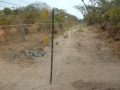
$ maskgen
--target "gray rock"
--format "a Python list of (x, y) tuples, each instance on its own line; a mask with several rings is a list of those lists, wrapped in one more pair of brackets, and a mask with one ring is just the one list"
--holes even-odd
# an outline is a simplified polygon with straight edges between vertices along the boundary
[(32, 50), (26, 50), (25, 53), (26, 57), (27, 55), (28, 57), (33, 55), (37, 57), (41, 57), (45, 55), (45, 52), (39, 52)]
[(39, 53), (38, 56), (41, 57), (43, 56)]
[(11, 58), (14, 59), (14, 54), (11, 54)]
[(11, 56), (12, 60), (13, 59), (21, 57), (12, 53)]

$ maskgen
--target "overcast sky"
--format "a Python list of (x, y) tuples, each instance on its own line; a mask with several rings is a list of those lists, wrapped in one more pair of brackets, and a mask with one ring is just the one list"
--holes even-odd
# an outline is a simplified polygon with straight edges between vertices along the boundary
[[(7, 2), (19, 5), (24, 6), (28, 5), (28, 4), (36, 2), (36, 1), (48, 3), (47, 4), (52, 7), (56, 7), (61, 9), (65, 9), (67, 12), (68, 13), (69, 13), (76, 16), (81, 19), (82, 18), (83, 18), (82, 14), (77, 10), (74, 8), (75, 5), (82, 4), (81, 0), (0, 0), (1, 1)], [(3, 9), (5, 7), (3, 6), (8, 7), (12, 7), (15, 5), (12, 5), (0, 2), (0, 9)], [(86, 3), (88, 3), (88, 0), (85, 0)], [(28, 3), (25, 3), (26, 2)]]

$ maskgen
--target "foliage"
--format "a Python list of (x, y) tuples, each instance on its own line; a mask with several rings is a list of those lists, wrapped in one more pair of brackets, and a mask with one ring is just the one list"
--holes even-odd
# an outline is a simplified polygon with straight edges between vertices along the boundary
[(12, 14), (12, 10), (9, 8), (5, 7), (3, 10), (3, 13), (6, 15), (11, 15)]
[(90, 12), (87, 14), (86, 15), (84, 18), (85, 21), (90, 24), (93, 24), (102, 22), (103, 18), (101, 16), (98, 12)]
[(87, 23), (91, 25), (92, 24), (99, 24), (101, 29), (104, 30), (108, 30), (108, 37), (116, 37), (113, 39), (117, 40), (115, 38), (119, 36), (120, 36), (120, 0), (89, 0), (89, 3), (87, 4), (86, 5), (85, 0), (82, 0), (83, 4), (84, 5), (76, 5), (75, 8), (81, 12), (83, 14), (84, 18), (83, 20)]
[(58, 45), (58, 42), (56, 42), (56, 45)]
[[(0, 18), (4, 19), (3, 18), (4, 16), (11, 17), (9, 16), (13, 16), (16, 18), (8, 18), (11, 20), (16, 24), (21, 24), (19, 23), (28, 24), (34, 24), (35, 22), (39, 22), (44, 21), (51, 20), (52, 14), (52, 8), (48, 5), (45, 3), (40, 2), (37, 2), (30, 4), (25, 7), (17, 7), (19, 8), (15, 7), (12, 7), (12, 9), (8, 8), (5, 7), (3, 10), (0, 10)], [(69, 14), (63, 9), (54, 8), (55, 12), (55, 21), (59, 23), (65, 22), (67, 20), (68, 22), (68, 20), (71, 21), (76, 21), (77, 19), (76, 17)], [(0, 21), (1, 25), (5, 25), (10, 24), (11, 23), (7, 23), (5, 24), (5, 22), (2, 22), (5, 20), (1, 20), (3, 21)], [(61, 23), (59, 26), (62, 27), (63, 27)], [(68, 16), (68, 17), (66, 20), (66, 16)], [(16, 19), (18, 20), (15, 20)]]
[[(120, 0), (90, 0), (90, 3), (88, 4), (85, 3), (84, 0), (82, 0), (82, 1), (84, 5), (85, 6), (81, 5), (76, 5), (75, 8), (80, 11), (81, 11), (82, 15), (83, 14), (85, 21), (86, 21), (90, 24), (93, 24), (102, 22), (105, 21), (103, 20), (107, 18), (107, 20), (109, 16), (106, 15), (106, 17), (104, 19), (103, 15), (104, 17), (104, 13), (108, 13), (111, 12), (111, 9), (115, 9), (117, 6), (117, 9), (120, 4)], [(111, 18), (116, 18), (118, 20), (120, 20), (116, 17), (118, 16), (114, 17), (116, 15), (111, 14)], [(117, 10), (112, 10), (113, 13), (117, 12)], [(115, 19), (111, 19), (113, 20)]]
[[(55, 13), (54, 18), (55, 16), (55, 29), (53, 33), (57, 35), (59, 30), (60, 32), (64, 31), (64, 28), (69, 28), (71, 24), (67, 24), (64, 22), (70, 22), (70, 23), (75, 21), (78, 19), (75, 16), (71, 15), (64, 10), (65, 9), (52, 8), (48, 5), (45, 3), (40, 2), (36, 2), (31, 4), (30, 4), (26, 6), (19, 7), (15, 7), (9, 8), (6, 7), (2, 10), (0, 10), (0, 26), (2, 27), (1, 30), (5, 31), (3, 32), (4, 36), (4, 40), (9, 41), (9, 40), (13, 40), (13, 36), (16, 39), (18, 39), (19, 35), (21, 36), (22, 40), (25, 40), (25, 35), (31, 34), (30, 33), (30, 32), (34, 33), (32, 32), (47, 33), (51, 33), (52, 26), (51, 22), (52, 18), (52, 9), (54, 9)], [(55, 37), (56, 36), (52, 37), (55, 38)]]
[[(0, 24), (1, 26), (5, 25), (16, 24), (24, 24), (24, 26), (28, 28), (31, 24), (39, 23), (43, 22), (42, 23), (51, 23), (52, 15), (52, 8), (48, 5), (45, 3), (40, 2), (37, 2), (30, 4), (24, 7), (12, 7), (12, 9), (8, 8), (5, 7), (3, 10), (0, 10), (0, 19), (1, 17)], [(54, 8), (55, 12), (55, 22), (58, 23), (59, 29), (60, 27), (63, 31), (63, 25), (62, 23), (67, 21), (69, 22), (73, 22), (77, 20), (78, 19), (74, 16), (67, 13), (65, 13), (67, 12), (63, 9)], [(51, 24), (48, 25), (49, 24), (44, 25), (49, 32), (50, 32), (51, 28)], [(40, 26), (40, 28), (38, 28), (38, 31), (41, 31), (41, 28), (44, 28)], [(21, 28), (19, 27), (18, 27), (19, 29)], [(25, 29), (27, 28), (22, 28)], [(66, 17), (67, 15), (67, 19)]]
[(63, 22), (64, 22), (64, 17), (65, 19), (66, 12), (62, 9), (55, 8), (54, 11), (55, 9), (55, 21), (60, 23)]
[(12, 23), (12, 19), (15, 18), (10, 16), (9, 17), (4, 15), (3, 17), (2, 15), (0, 22), (0, 26), (5, 25), (10, 25)]
[(120, 23), (120, 8), (114, 8), (116, 9), (111, 9), (105, 12), (104, 16), (107, 21), (113, 22), (113, 24), (117, 24)]

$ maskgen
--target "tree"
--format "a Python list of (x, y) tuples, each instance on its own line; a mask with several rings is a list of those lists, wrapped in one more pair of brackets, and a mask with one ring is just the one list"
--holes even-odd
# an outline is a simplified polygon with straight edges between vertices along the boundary
[(85, 17), (85, 16), (88, 12), (86, 6), (77, 5), (75, 6), (74, 7), (81, 12), (84, 17)]
[(120, 0), (111, 0), (111, 4), (112, 2), (115, 7), (120, 7)]
[(104, 16), (106, 20), (112, 22), (112, 24), (117, 25), (119, 22), (120, 24), (120, 8), (115, 8), (117, 9), (111, 9), (105, 12)]
[[(89, 17), (89, 20), (90, 18), (93, 18), (91, 19), (92, 21), (89, 22), (92, 24), (95, 22), (96, 22), (94, 18), (94, 14), (96, 11), (97, 0), (89, 0), (89, 4), (88, 5), (84, 2), (84, 0), (81, 1), (83, 2), (84, 6), (78, 5), (75, 6), (76, 9), (80, 11), (84, 17), (86, 17), (86, 15), (91, 17)], [(90, 13), (89, 15), (88, 13)], [(87, 14), (88, 14), (88, 15)], [(91, 15), (92, 14), (92, 15)]]
[(6, 15), (11, 15), (12, 14), (12, 10), (9, 8), (5, 7), (3, 10), (3, 13)]

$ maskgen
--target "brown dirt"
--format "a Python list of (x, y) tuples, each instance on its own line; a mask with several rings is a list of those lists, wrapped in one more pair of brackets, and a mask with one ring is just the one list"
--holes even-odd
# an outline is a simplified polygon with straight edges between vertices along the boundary
[[(25, 55), (24, 57), (25, 50), (29, 49), (30, 50), (36, 50), (42, 47), (44, 48), (43, 44), (43, 40), (46, 35), (43, 33), (37, 33), (39, 34), (35, 34), (26, 36), (26, 40), (27, 41), (23, 42), (20, 40), (14, 41), (16, 42), (9, 42), (4, 44), (6, 45), (1, 45), (0, 48), (0, 54), (2, 60), (3, 58), (3, 60), (8, 62), (8, 63), (20, 65), (18, 66), (22, 67), (28, 67), (35, 63), (36, 62), (32, 59), (34, 59), (33, 57), (29, 58), (28, 59)], [(11, 54), (14, 53), (12, 54), (17, 55), (20, 57), (13, 60), (12, 59)]]
[[(80, 32), (78, 32), (76, 27), (76, 29), (72, 29), (72, 31), (68, 31), (68, 37), (64, 39), (64, 35), (61, 36), (54, 41), (54, 53), (53, 74), (53, 79), (52, 84), (49, 84), (50, 76), (50, 54), (51, 50), (50, 46), (49, 46), (45, 48), (46, 54), (45, 56), (41, 58), (33, 57), (33, 60), (29, 59), (22, 58), (19, 60), (14, 60), (8, 61), (2, 58), (3, 56), (0, 57), (0, 86), (1, 90), (120, 90), (120, 62), (118, 57), (114, 56), (111, 50), (107, 45), (107, 43), (99, 38), (97, 38), (98, 34), (88, 29), (84, 29), (84, 31)], [(55, 45), (56, 42), (58, 42), (58, 45)], [(14, 46), (15, 48), (18, 46)], [(20, 62), (21, 66), (19, 64)], [(18, 62), (16, 63), (13, 62)]]

